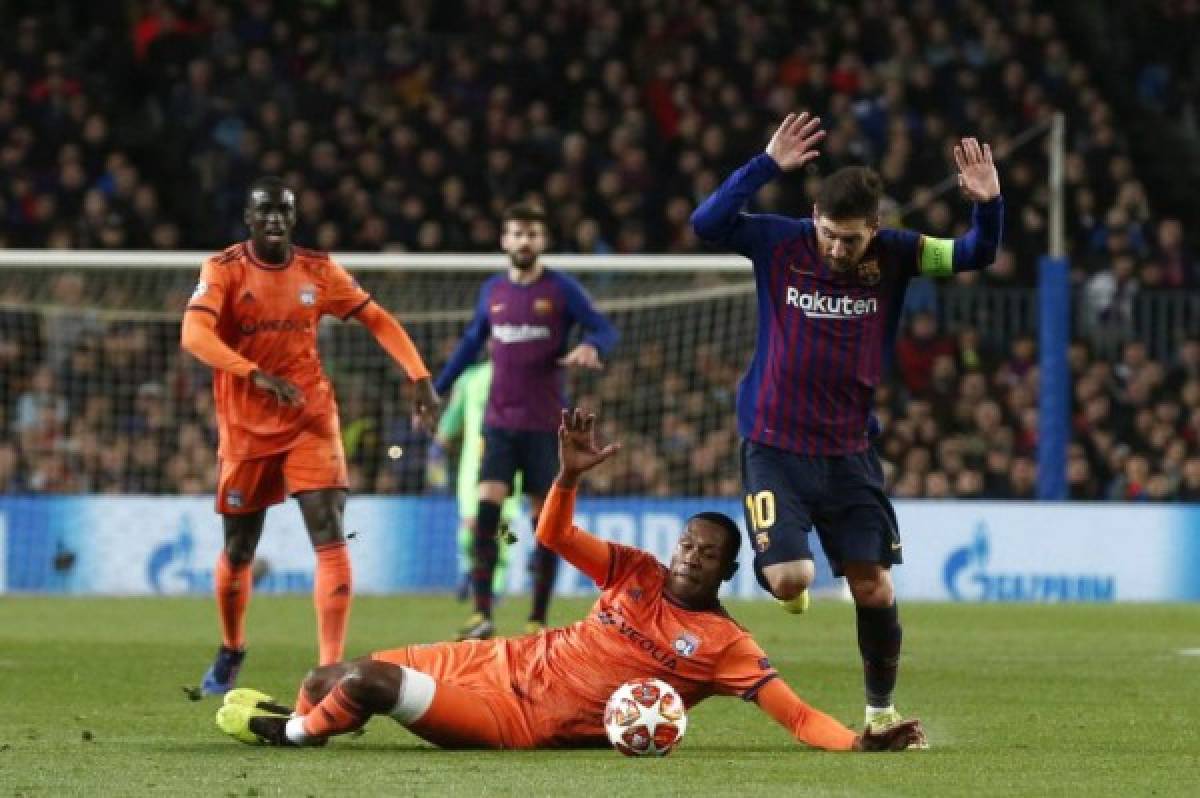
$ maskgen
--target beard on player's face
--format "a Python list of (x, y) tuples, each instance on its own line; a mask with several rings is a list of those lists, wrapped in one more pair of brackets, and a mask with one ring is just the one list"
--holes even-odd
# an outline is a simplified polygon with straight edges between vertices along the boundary
[(501, 244), (503, 250), (509, 257), (511, 266), (521, 272), (529, 271), (535, 267), (546, 246), (546, 237), (544, 227), (541, 223), (518, 220), (510, 220), (505, 223)]
[(539, 253), (532, 249), (521, 249), (517, 250), (509, 251), (510, 262), (513, 267), (520, 271), (527, 271), (533, 268), (538, 261)]
[(854, 267), (865, 255), (878, 228), (877, 224), (866, 219), (832, 220), (817, 213), (814, 217), (817, 234), (818, 253), (827, 266), (835, 272), (844, 272)]

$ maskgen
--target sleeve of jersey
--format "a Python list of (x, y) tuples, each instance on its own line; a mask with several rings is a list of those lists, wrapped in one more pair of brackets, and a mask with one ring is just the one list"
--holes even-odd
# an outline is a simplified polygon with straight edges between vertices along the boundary
[(697, 236), (706, 242), (727, 248), (753, 259), (769, 237), (771, 226), (770, 217), (742, 213), (743, 207), (759, 188), (782, 172), (771, 156), (761, 153), (737, 170), (718, 187), (692, 214), (691, 223)]
[(357, 318), (372, 334), (389, 355), (404, 369), (410, 380), (415, 381), (430, 377), (430, 373), (419, 352), (404, 328), (392, 315), (368, 298), (366, 306), (357, 312)]
[(780, 679), (774, 679), (759, 690), (753, 700), (768, 714), (789, 731), (796, 740), (816, 748), (835, 751), (853, 750), (857, 734), (832, 717), (812, 707), (799, 698), (791, 688)]
[(932, 277), (947, 277), (958, 272), (981, 270), (993, 264), (1001, 242), (1003, 223), (1004, 203), (1001, 195), (989, 201), (975, 204), (972, 211), (972, 226), (966, 234), (954, 239), (941, 239), (921, 235), (918, 246), (918, 269), (921, 275)]
[(341, 265), (331, 260), (323, 297), (324, 311), (345, 321), (361, 311), (370, 303), (371, 297)]
[(618, 332), (609, 320), (595, 308), (590, 298), (581, 286), (572, 279), (565, 279), (564, 283), (567, 302), (571, 318), (582, 326), (585, 332), (583, 341), (592, 345), (602, 356), (607, 356), (617, 344)]
[(480, 292), (474, 316), (454, 352), (434, 383), (434, 387), (439, 394), (445, 394), (464, 370), (474, 362), (490, 334), (487, 299), (490, 283), (485, 283)]
[(187, 306), (188, 311), (206, 311), (216, 318), (220, 317), (227, 289), (226, 281), (227, 277), (227, 272), (226, 268), (218, 264), (214, 258), (205, 260), (200, 273), (199, 279)]
[(575, 491), (562, 488), (556, 484), (551, 487), (544, 503), (536, 532), (538, 542), (557, 553), (603, 588), (609, 581), (612, 558), (611, 547), (609, 543), (573, 525)]
[(245, 377), (258, 368), (256, 364), (241, 355), (221, 340), (216, 330), (218, 320), (217, 313), (204, 305), (189, 305), (182, 324), (181, 339), (181, 347), (202, 362), (214, 369), (226, 371), (240, 377)]

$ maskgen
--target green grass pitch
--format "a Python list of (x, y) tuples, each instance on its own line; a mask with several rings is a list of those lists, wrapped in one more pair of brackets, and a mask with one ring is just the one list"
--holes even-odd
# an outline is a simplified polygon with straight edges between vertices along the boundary
[[(445, 752), (430, 748), (387, 719), (374, 719), (365, 735), (313, 751), (244, 747), (218, 734), (212, 722), (216, 701), (186, 701), (180, 686), (197, 682), (215, 647), (215, 614), (211, 599), (44, 599), (0, 598), (0, 796), (120, 795), (221, 796), (659, 795), (1002, 796), (1051, 795), (1200, 795), (1200, 628), (1200, 606), (1090, 606), (904, 605), (905, 650), (898, 696), (900, 709), (925, 720), (933, 748), (927, 752), (883, 755), (831, 754), (805, 750), (751, 704), (714, 698), (694, 710), (683, 745), (665, 760), (628, 760), (611, 751)], [(850, 605), (818, 601), (810, 614), (797, 619), (764, 602), (730, 604), (802, 697), (853, 725), (861, 723), (861, 681)], [(249, 616), (250, 654), (240, 683), (273, 692), (289, 702), (315, 648), (310, 603), (298, 598), (255, 598)], [(448, 635), (466, 612), (447, 597), (360, 597), (354, 606), (349, 650), (355, 653)], [(527, 600), (518, 596), (500, 608), (501, 630), (517, 630)], [(588, 602), (559, 601), (554, 617), (561, 622), (580, 617)]]

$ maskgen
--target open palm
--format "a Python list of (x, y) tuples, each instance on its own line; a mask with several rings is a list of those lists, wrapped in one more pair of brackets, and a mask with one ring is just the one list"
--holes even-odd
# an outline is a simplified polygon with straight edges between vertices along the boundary
[(608, 459), (620, 449), (620, 443), (612, 443), (602, 448), (597, 444), (595, 436), (595, 415), (576, 408), (562, 411), (562, 421), (558, 431), (560, 464), (561, 469), (564, 474), (576, 476), (585, 472)]
[(804, 166), (819, 156), (817, 147), (826, 134), (820, 127), (820, 117), (810, 117), (809, 112), (803, 112), (798, 115), (793, 113), (787, 115), (769, 142), (766, 152), (784, 172)]
[(954, 148), (954, 158), (959, 171), (958, 182), (960, 188), (969, 199), (975, 202), (984, 202), (997, 197), (1000, 193), (999, 179), (990, 148), (986, 143), (982, 145), (974, 138), (963, 138)]

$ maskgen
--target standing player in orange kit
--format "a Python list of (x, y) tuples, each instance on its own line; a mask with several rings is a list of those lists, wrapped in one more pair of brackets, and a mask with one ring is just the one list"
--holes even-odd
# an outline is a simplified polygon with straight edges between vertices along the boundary
[(380, 306), (327, 254), (293, 246), (291, 238), (296, 219), (295, 194), (276, 178), (261, 178), (249, 188), (244, 216), (251, 237), (206, 260), (184, 317), (181, 347), (213, 368), (219, 435), (219, 479), (215, 506), (224, 523), (224, 547), (215, 570), (215, 588), (223, 642), (200, 687), (203, 694), (223, 694), (233, 687), (245, 655), (244, 618), (251, 592), (251, 566), (263, 527), (267, 507), (284, 501), (289, 493), (297, 499), (317, 558), (314, 598), (321, 665), (338, 662), (342, 657), (352, 589), (351, 566), (342, 532), (348, 480), (333, 389), (322, 369), (317, 349), (317, 326), (323, 314), (360, 321), (415, 383), (414, 414), (420, 424), (432, 429), (439, 404), (427, 367), (402, 326)]
[(360, 660), (314, 669), (301, 686), (294, 714), (257, 690), (239, 689), (228, 694), (216, 717), (218, 728), (242, 742), (315, 746), (331, 736), (360, 728), (372, 714), (388, 714), (426, 740), (443, 747), (530, 748), (604, 745), (603, 711), (614, 688), (633, 678), (654, 677), (673, 685), (689, 707), (715, 694), (751, 700), (805, 744), (829, 750), (900, 750), (924, 745), (920, 721), (912, 720), (858, 734), (802, 701), (782, 679), (752, 637), (725, 612), (718, 600), (719, 586), (735, 574), (741, 535), (735, 523), (722, 513), (704, 512), (689, 519), (667, 568), (645, 551), (601, 540), (572, 524), (575, 494), (581, 476), (617, 451), (616, 443), (600, 449), (594, 440), (594, 415), (565, 411), (558, 434), (560, 472), (548, 495), (536, 538), (596, 581), (603, 592), (586, 619), (568, 626), (521, 637), (411, 646), (378, 652)]

